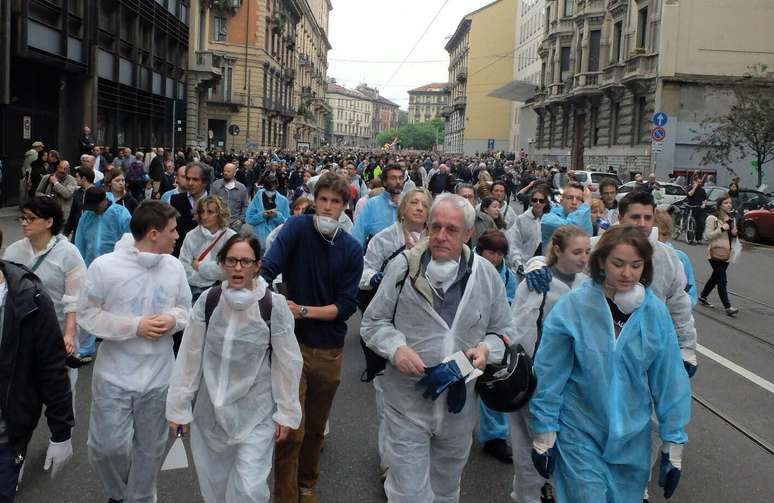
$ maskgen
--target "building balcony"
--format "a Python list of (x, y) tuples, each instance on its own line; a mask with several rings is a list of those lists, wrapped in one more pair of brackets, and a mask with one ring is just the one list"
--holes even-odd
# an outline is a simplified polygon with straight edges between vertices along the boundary
[(625, 82), (633, 80), (655, 78), (657, 73), (658, 54), (649, 54), (640, 53), (632, 56), (626, 60), (622, 81)]
[(603, 87), (618, 84), (620, 84), (624, 76), (625, 70), (625, 64), (621, 63), (615, 63), (605, 68), (603, 72), (602, 72), (600, 85)]
[(291, 81), (295, 79), (296, 74), (296, 70), (293, 68), (288, 67), (284, 69), (284, 77), (289, 81)]
[(209, 96), (207, 101), (212, 104), (221, 105), (231, 106), (233, 110), (237, 110), (241, 107), (246, 105), (247, 101), (246, 95), (233, 93), (229, 96), (225, 96), (221, 94), (214, 94), (214, 93)]
[(569, 18), (564, 18), (556, 19), (552, 20), (549, 26), (549, 30), (547, 34), (547, 38), (552, 37), (561, 33), (574, 33), (575, 29), (575, 25), (573, 19), (568, 17)]
[(451, 116), (454, 111), (454, 107), (450, 106), (444, 106), (442, 107), (441, 107), (439, 115), (443, 117), (447, 117)]
[(194, 66), (188, 69), (189, 74), (190, 73), (196, 72), (201, 80), (218, 80), (221, 76), (222, 57), (211, 52), (197, 52)]
[(466, 96), (459, 96), (455, 98), (454, 97), (453, 104), (454, 108), (458, 110), (464, 110), (466, 106)]
[(594, 94), (599, 92), (600, 77), (602, 76), (602, 72), (586, 72), (584, 73), (576, 74), (574, 77), (573, 93), (577, 95), (580, 94)]
[(281, 102), (280, 102), (268, 97), (264, 97), (262, 101), (262, 107), (267, 110), (271, 112), (275, 112), (279, 113), (282, 108)]
[(467, 79), (468, 75), (466, 70), (461, 70), (463, 71), (458, 72), (456, 76), (456, 80), (459, 82), (463, 82), (467, 81)]

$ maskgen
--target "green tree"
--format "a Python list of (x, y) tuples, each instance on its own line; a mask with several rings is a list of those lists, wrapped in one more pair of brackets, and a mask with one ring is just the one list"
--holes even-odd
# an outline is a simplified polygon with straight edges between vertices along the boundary
[(729, 165), (735, 160), (750, 157), (756, 158), (752, 164), (757, 176), (757, 187), (763, 183), (765, 165), (774, 159), (774, 80), (763, 76), (766, 72), (766, 65), (758, 65), (750, 69), (756, 73), (734, 84), (733, 91), (736, 101), (730, 108), (727, 113), (705, 118), (700, 124), (703, 133), (693, 138), (707, 148), (700, 161), (705, 165), (715, 163), (722, 165), (732, 174), (736, 174)]
[(398, 123), (398, 127), (409, 123), (408, 122), (409, 115), (408, 111), (400, 110), (399, 109)]
[(400, 126), (397, 130), (391, 129), (381, 133), (377, 137), (377, 141), (380, 146), (392, 142), (396, 135), (400, 144), (403, 148), (410, 148), (422, 150), (428, 150), (432, 149), (434, 145), (443, 141), (443, 133), (444, 123), (442, 119), (436, 119), (430, 122), (415, 124), (407, 124)]

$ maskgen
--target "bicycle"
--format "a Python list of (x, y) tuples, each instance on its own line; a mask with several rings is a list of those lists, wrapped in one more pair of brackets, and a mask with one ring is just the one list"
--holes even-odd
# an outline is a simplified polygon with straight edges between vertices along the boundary
[(696, 220), (692, 212), (700, 206), (694, 206), (685, 204), (677, 207), (677, 212), (673, 213), (673, 226), (672, 239), (677, 240), (684, 234), (686, 243), (691, 244), (692, 242), (699, 241), (699, 238), (696, 234)]

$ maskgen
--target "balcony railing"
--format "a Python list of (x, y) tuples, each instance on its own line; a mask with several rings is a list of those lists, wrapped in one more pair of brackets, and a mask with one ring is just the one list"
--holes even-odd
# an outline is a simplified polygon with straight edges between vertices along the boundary
[(657, 68), (657, 60), (658, 56), (653, 54), (651, 55), (638, 54), (628, 59), (625, 64), (625, 74), (622, 79), (647, 78), (655, 77)]
[(459, 96), (455, 98), (454, 99), (454, 108), (459, 109), (464, 109), (466, 106), (466, 97), (464, 96)]
[(621, 63), (615, 63), (605, 68), (602, 74), (602, 85), (614, 83), (620, 83), (624, 76), (625, 68), (625, 64)]
[(196, 67), (192, 69), (193, 71), (208, 72), (219, 76), (221, 75), (222, 57), (211, 52), (196, 52)]
[(456, 80), (459, 82), (465, 82), (467, 79), (467, 71), (465, 70), (463, 70), (457, 73)]
[(574, 76), (574, 87), (576, 91), (582, 88), (595, 88), (599, 85), (601, 72), (587, 72), (585, 73), (581, 73)]

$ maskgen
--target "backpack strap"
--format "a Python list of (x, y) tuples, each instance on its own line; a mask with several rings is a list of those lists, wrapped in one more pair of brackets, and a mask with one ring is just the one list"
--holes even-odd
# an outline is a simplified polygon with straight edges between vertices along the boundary
[(207, 294), (205, 302), (205, 326), (208, 326), (210, 320), (215, 308), (219, 302), (222, 292), (222, 288), (219, 284), (215, 286), (211, 287)]
[(539, 309), (539, 313), (538, 317), (536, 321), (537, 335), (535, 346), (533, 353), (533, 358), (536, 354), (542, 337), (542, 329), (545, 305), (547, 296), (547, 292), (544, 292), (543, 294), (541, 303)]
[(272, 300), (271, 291), (267, 286), (264, 296), (259, 300), (259, 308), (261, 316), (264, 321), (269, 327), (270, 330), (271, 328)]

